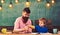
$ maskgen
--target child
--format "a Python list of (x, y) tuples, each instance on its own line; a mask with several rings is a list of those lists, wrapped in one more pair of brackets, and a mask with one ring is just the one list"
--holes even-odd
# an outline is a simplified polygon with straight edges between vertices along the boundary
[(39, 22), (38, 25), (34, 26), (28, 26), (31, 28), (36, 30), (38, 34), (39, 33), (47, 33), (48, 32), (48, 28), (45, 26), (46, 20), (45, 18), (41, 18), (40, 20), (39, 18)]

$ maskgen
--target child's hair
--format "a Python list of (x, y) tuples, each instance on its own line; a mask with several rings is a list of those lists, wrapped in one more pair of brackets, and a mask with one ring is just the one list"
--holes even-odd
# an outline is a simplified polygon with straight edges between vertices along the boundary
[(43, 21), (44, 23), (45, 25), (47, 21), (46, 18), (40, 18), (39, 21)]

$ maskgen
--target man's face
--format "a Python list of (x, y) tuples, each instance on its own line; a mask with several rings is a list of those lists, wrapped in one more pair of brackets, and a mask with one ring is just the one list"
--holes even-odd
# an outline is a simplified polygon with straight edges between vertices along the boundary
[(27, 22), (30, 15), (30, 13), (24, 12), (22, 12), (22, 14), (23, 22), (26, 23)]
[(24, 12), (22, 12), (22, 16), (27, 17), (31, 16), (30, 15), (30, 13)]

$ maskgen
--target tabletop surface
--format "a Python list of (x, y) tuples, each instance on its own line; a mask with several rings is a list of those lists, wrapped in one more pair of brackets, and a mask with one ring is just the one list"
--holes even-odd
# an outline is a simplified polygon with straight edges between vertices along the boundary
[(1, 33), (0, 34), (1, 35), (60, 35), (60, 34), (30, 34), (32, 33), (28, 34), (22, 34), (10, 33), (5, 34)]

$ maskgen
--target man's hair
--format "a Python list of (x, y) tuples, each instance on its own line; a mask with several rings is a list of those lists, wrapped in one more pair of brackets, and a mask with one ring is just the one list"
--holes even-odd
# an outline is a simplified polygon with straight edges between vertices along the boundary
[(30, 9), (27, 7), (23, 9), (23, 12), (30, 13)]

